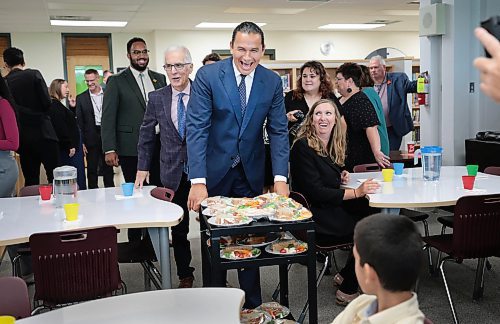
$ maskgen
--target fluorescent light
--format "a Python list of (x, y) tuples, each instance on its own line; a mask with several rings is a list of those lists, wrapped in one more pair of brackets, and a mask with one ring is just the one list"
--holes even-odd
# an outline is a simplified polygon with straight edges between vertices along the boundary
[(327, 29), (346, 30), (360, 30), (373, 29), (385, 26), (387, 24), (329, 24), (318, 27), (318, 29)]
[(79, 20), (50, 20), (51, 25), (54, 26), (66, 26), (89, 27), (124, 27), (128, 24), (127, 23), (126, 21), (101, 21)]
[[(239, 25), (241, 23), (222, 23), (206, 22), (202, 22), (195, 26), (197, 28), (207, 28), (226, 29), (232, 29)], [(265, 23), (255, 23), (259, 26), (261, 27), (263, 26), (267, 24)]]

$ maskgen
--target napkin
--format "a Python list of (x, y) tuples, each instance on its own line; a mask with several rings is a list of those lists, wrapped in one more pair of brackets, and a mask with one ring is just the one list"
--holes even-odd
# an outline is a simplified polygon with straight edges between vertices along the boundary
[[(368, 180), (368, 178), (361, 178), (356, 180), (358, 181), (356, 182), (362, 183)], [(374, 179), (372, 180), (379, 183), (384, 182), (380, 179), (375, 179), (377, 178)]]
[(131, 196), (125, 196), (121, 194), (115, 195), (115, 199), (117, 200), (121, 200), (130, 199), (140, 198), (144, 197), (142, 191), (134, 191), (133, 195)]
[(54, 197), (50, 197), (52, 198), (48, 200), (42, 200), (40, 196), (38, 200), (40, 206), (41, 205), (47, 205), (54, 204), (52, 203), (56, 200), (55, 199)]

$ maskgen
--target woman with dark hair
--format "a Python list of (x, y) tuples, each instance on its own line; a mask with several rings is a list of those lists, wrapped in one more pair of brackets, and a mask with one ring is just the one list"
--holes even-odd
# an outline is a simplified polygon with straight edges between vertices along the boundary
[(12, 152), (17, 150), (19, 146), (19, 134), (15, 110), (15, 105), (9, 90), (4, 79), (0, 76), (0, 198), (11, 197), (13, 193), (18, 176), (18, 169), (16, 161), (13, 157)]
[[(291, 145), (294, 138), (294, 134), (298, 131), (298, 125), (296, 125), (298, 121), (296, 113), (300, 112), (303, 114), (302, 117), (306, 115), (314, 103), (315, 103), (321, 99), (331, 99), (339, 108), (340, 106), (339, 102), (333, 91), (333, 85), (331, 79), (323, 65), (317, 61), (308, 61), (301, 66), (295, 89), (289, 92), (285, 95), (285, 106), (288, 122), (289, 120), (288, 127), (292, 134), (290, 136), (290, 143)], [(339, 112), (343, 115), (342, 111)]]
[(363, 93), (365, 93), (370, 101), (374, 107), (376, 111), (379, 122), (377, 128), (380, 138), (381, 150), (385, 155), (389, 156), (390, 152), (390, 149), (388, 136), (385, 118), (383, 110), (383, 106), (380, 97), (374, 89), (374, 82), (371, 77), (370, 72), (368, 67), (364, 65), (358, 65), (361, 69), (362, 73), (360, 83)]
[(74, 113), (60, 102), (67, 98), (69, 93), (68, 82), (63, 79), (56, 79), (51, 82), (49, 89), (49, 93), (52, 100), (51, 108), (49, 113), (59, 141), (60, 157), (60, 165), (69, 165), (77, 168), (77, 182), (80, 191), (86, 189), (86, 180), (83, 159), (83, 150), (80, 133)]
[(338, 90), (341, 95), (340, 102), (342, 106), (347, 126), (347, 155), (345, 163), (348, 171), (352, 172), (354, 166), (361, 164), (376, 163), (383, 167), (390, 166), (389, 157), (382, 152), (377, 127), (379, 123), (375, 109), (368, 98), (360, 89), (361, 70), (356, 63), (345, 63), (338, 68), (336, 76), (336, 83)]
[[(347, 182), (349, 178), (349, 172), (344, 170), (344, 164), (346, 157), (346, 128), (340, 125), (341, 117), (337, 107), (333, 102), (327, 99), (321, 99), (311, 107), (291, 149), (290, 158), (291, 181), (293, 190), (304, 195), (310, 206), (316, 226), (316, 243), (321, 246), (328, 246), (352, 242), (354, 228), (357, 221), (373, 212), (364, 196), (368, 193), (373, 193), (379, 188), (379, 184), (371, 179), (364, 182), (357, 189), (340, 189), (340, 185)], [(345, 305), (359, 295), (357, 282), (354, 269), (354, 260), (351, 254), (347, 261), (345, 266), (334, 278), (334, 283), (340, 286), (336, 293), (337, 304)]]

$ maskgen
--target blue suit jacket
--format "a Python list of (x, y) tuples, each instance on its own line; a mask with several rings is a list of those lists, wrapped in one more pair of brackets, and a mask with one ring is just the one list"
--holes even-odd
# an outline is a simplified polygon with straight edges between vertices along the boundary
[(387, 91), (389, 110), (389, 116), (394, 132), (401, 137), (413, 130), (413, 122), (410, 110), (409, 110), (407, 102), (407, 93), (416, 93), (417, 81), (410, 81), (405, 73), (397, 72), (387, 73), (387, 78), (388, 82), (387, 87)]
[(150, 166), (155, 144), (155, 127), (158, 123), (160, 127), (160, 139), (161, 143), (160, 156), (160, 178), (163, 185), (176, 191), (179, 186), (183, 172), (184, 165), (187, 161), (186, 140), (181, 140), (180, 136), (172, 121), (171, 116), (172, 89), (170, 85), (150, 93), (148, 102), (141, 127), (139, 132), (138, 151), (138, 164), (137, 169), (145, 171), (150, 169)]
[(239, 152), (246, 177), (252, 189), (256, 192), (262, 192), (264, 181), (264, 167), (265, 155), (263, 137), (263, 124), (267, 117), (266, 129), (270, 140), (273, 175), (279, 175), (288, 176), (288, 160), (289, 154), (287, 122), (283, 100), (282, 83), (280, 77), (273, 72), (259, 65), (256, 69), (245, 115), (241, 115), (240, 100), (231, 58), (203, 67), (197, 72), (196, 78), (192, 85), (192, 91), (187, 111), (187, 138), (189, 169), (189, 178), (206, 178), (209, 190), (219, 183), (231, 167), (234, 159)]

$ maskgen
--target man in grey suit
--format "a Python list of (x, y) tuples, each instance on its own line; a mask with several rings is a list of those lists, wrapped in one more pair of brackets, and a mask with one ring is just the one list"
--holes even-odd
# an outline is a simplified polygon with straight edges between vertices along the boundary
[(104, 187), (114, 187), (113, 174), (113, 167), (105, 164), (104, 155), (102, 150), (101, 131), (101, 121), (103, 101), (103, 90), (99, 83), (99, 74), (97, 70), (93, 69), (87, 69), (84, 75), (88, 90), (83, 92), (76, 97), (76, 111), (78, 124), (82, 134), (83, 146), (83, 150), (86, 156), (87, 164), (87, 177), (89, 189), (98, 188), (98, 164), (102, 161)]
[[(105, 154), (106, 165), (113, 166), (120, 165), (126, 182), (134, 182), (137, 169), (137, 148), (140, 126), (143, 120), (149, 93), (166, 85), (166, 79), (164, 75), (152, 71), (147, 68), (149, 61), (149, 51), (144, 40), (140, 38), (133, 38), (127, 42), (127, 56), (130, 61), (130, 66), (118, 74), (109, 77), (103, 101), (103, 108), (101, 126), (102, 148)], [(161, 185), (159, 178), (159, 152), (158, 150), (151, 166), (151, 184)], [(129, 241), (140, 239), (141, 229), (129, 229)], [(159, 142), (159, 135), (155, 141)]]
[(194, 268), (190, 267), (191, 257), (190, 243), (187, 237), (189, 230), (189, 213), (187, 207), (187, 200), (190, 188), (187, 173), (186, 132), (185, 123), (186, 109), (191, 91), (191, 84), (189, 76), (193, 69), (192, 59), (189, 50), (182, 46), (172, 46), (165, 51), (165, 69), (171, 85), (150, 93), (149, 100), (139, 134), (138, 151), (138, 161), (136, 179), (135, 183), (136, 187), (142, 187), (144, 181), (148, 179), (150, 167), (155, 149), (155, 129), (158, 125), (160, 129), (160, 176), (162, 185), (176, 191), (173, 201), (184, 209), (184, 216), (181, 222), (176, 226), (172, 227), (172, 242), (179, 280), (179, 288), (192, 288), (194, 278), (193, 274)]

